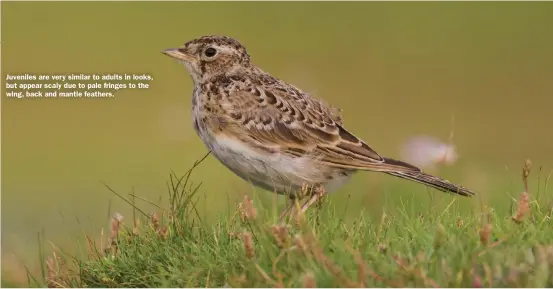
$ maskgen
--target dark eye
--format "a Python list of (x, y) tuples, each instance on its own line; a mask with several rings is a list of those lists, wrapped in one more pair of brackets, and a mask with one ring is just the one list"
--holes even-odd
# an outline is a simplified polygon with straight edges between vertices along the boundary
[(208, 48), (204, 51), (206, 52), (204, 52), (207, 57), (211, 57), (215, 56), (215, 55), (217, 52), (217, 50), (211, 47)]

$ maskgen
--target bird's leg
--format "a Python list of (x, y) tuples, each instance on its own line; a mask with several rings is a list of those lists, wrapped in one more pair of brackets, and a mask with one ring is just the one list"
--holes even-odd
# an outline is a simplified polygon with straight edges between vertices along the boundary
[(301, 209), (302, 214), (303, 213), (313, 204), (321, 199), (326, 193), (323, 187), (321, 186), (313, 190), (314, 192), (311, 196), (304, 204)]
[(292, 204), (290, 205), (289, 210), (289, 215), (295, 216), (293, 215), (295, 215), (299, 212), (303, 213), (313, 204), (319, 200), (324, 196), (326, 192), (325, 193), (324, 187), (320, 186), (316, 188), (315, 189), (312, 185), (311, 187), (304, 187), (302, 190), (302, 194), (300, 197), (300, 201), (305, 195), (309, 195), (309, 199), (300, 207), (299, 204), (296, 204), (296, 199), (294, 199)]
[(286, 215), (296, 207), (296, 198), (293, 196), (289, 196), (288, 200), (287, 201), (287, 207), (286, 207), (281, 214), (279, 218), (279, 221), (282, 221)]
[(304, 183), (301, 188), (298, 192), (288, 194), (288, 203), (287, 207), (281, 214), (279, 220), (282, 221), (286, 215), (295, 215), (300, 208), (300, 206), (298, 202), (299, 201), (303, 200), (306, 196), (311, 196), (314, 188), (307, 183)]

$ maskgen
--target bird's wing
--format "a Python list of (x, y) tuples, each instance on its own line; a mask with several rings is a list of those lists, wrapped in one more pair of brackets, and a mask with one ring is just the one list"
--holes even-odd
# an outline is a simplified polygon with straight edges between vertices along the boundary
[(248, 142), (255, 147), (299, 157), (310, 155), (317, 158), (322, 163), (337, 167), (359, 169), (385, 170), (387, 165), (382, 157), (364, 142), (345, 129), (338, 110), (318, 100), (311, 98), (293, 86), (273, 86), (265, 84), (252, 84), (230, 91), (228, 101), (219, 104), (227, 118), (226, 123), (226, 128), (228, 135), (237, 136), (242, 140)]
[(235, 85), (232, 89), (228, 88), (228, 98), (218, 100), (218, 108), (222, 110), (218, 112), (217, 117), (225, 117), (214, 121), (218, 126), (218, 132), (248, 143), (252, 149), (263, 150), (268, 153), (279, 153), (297, 157), (312, 156), (325, 165), (342, 168), (378, 171), (427, 185), (442, 191), (448, 191), (467, 196), (474, 195), (472, 191), (443, 179), (424, 173), (418, 168), (410, 164), (381, 156), (364, 142), (345, 129), (338, 111), (330, 106), (305, 94), (293, 86), (283, 86), (279, 83), (274, 81), (268, 84), (266, 80), (260, 84)]

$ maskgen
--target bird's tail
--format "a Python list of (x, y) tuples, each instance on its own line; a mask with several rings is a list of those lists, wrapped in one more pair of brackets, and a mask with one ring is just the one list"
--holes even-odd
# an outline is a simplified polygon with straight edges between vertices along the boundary
[(398, 177), (420, 183), (424, 184), (444, 192), (451, 192), (460, 195), (468, 197), (475, 195), (475, 193), (468, 189), (444, 179), (424, 173), (418, 168), (414, 166), (404, 162), (388, 158), (384, 158), (385, 163), (389, 165), (389, 170), (384, 170), (382, 172)]

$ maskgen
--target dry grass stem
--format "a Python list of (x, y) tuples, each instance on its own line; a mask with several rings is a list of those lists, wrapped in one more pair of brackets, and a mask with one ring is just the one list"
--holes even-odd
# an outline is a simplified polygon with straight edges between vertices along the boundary
[(85, 235), (86, 240), (87, 242), (89, 254), (88, 254), (90, 259), (96, 259), (96, 247), (93, 240), (87, 235)]
[(253, 239), (251, 233), (250, 233), (246, 231), (242, 234), (244, 246), (246, 254), (246, 255), (248, 258), (248, 259), (252, 260), (255, 258), (255, 254), (253, 244)]
[(523, 192), (520, 197), (519, 202), (518, 200), (517, 210), (514, 216), (512, 216), (512, 220), (516, 222), (517, 223), (522, 223), (523, 220), (526, 215), (529, 211), (530, 210), (529, 203), (529, 197), (527, 193), (528, 192)]
[(306, 243), (302, 237), (301, 235), (296, 235), (294, 238), (294, 242), (297, 249), (301, 252), (306, 253), (308, 248), (307, 244)]
[(529, 191), (528, 184), (528, 177), (530, 173), (531, 169), (532, 163), (530, 159), (527, 159), (522, 170), (522, 178), (524, 185), (525, 189), (525, 193)]
[(162, 226), (159, 230), (157, 234), (158, 234), (158, 237), (164, 240), (167, 239), (168, 235), (169, 232), (167, 227), (166, 226)]
[(257, 217), (257, 209), (253, 206), (253, 201), (248, 195), (244, 195), (244, 199), (243, 202), (239, 203), (238, 207), (240, 215), (240, 217), (242, 221), (246, 221), (255, 220)]
[(490, 223), (486, 223), (480, 231), (479, 233), (480, 237), (480, 241), (482, 245), (487, 246), (489, 241), (490, 236), (491, 234), (492, 226)]
[(151, 220), (154, 231), (158, 232), (158, 231), (160, 227), (160, 219), (157, 213), (153, 212), (155, 213), (152, 213), (150, 218)]
[(58, 256), (54, 251), (51, 256), (49, 256), (45, 262), (46, 264), (46, 283), (49, 288), (65, 288), (69, 287), (65, 280), (64, 275), (63, 277), (62, 271), (65, 266), (62, 259)]
[(121, 223), (122, 223), (124, 218), (121, 214), (117, 213), (114, 213), (114, 214), (111, 221), (110, 228), (111, 228), (110, 233), (110, 239), (112, 240), (116, 239), (119, 233), (121, 227)]
[(396, 286), (399, 284), (394, 284), (388, 280), (382, 277), (372, 270), (370, 269), (361, 256), (360, 252), (351, 248), (347, 248), (350, 253), (353, 254), (355, 260), (358, 265), (358, 271), (359, 287), (363, 288), (367, 287), (366, 281), (368, 275), (375, 280), (385, 283), (387, 286), (396, 287), (404, 287), (402, 286)]
[(350, 288), (357, 287), (357, 283), (345, 277), (341, 268), (337, 266), (334, 262), (323, 253), (323, 249), (319, 246), (313, 247), (314, 258), (321, 264), (330, 272), (341, 281), (342, 285)]
[(421, 268), (418, 268), (410, 266), (408, 262), (399, 256), (394, 254), (393, 259), (395, 260), (396, 264), (400, 266), (403, 270), (409, 274), (412, 274), (418, 277), (424, 282), (425, 286), (429, 287), (433, 287), (437, 288), (440, 287), (434, 280), (427, 276), (426, 272)]
[(280, 249), (287, 247), (289, 242), (289, 235), (288, 230), (285, 226), (279, 225), (273, 225), (271, 228), (271, 233), (275, 239), (275, 240)]
[(124, 217), (120, 214), (118, 213), (114, 213), (110, 223), (110, 235), (108, 245), (109, 243), (108, 248), (105, 249), (107, 250), (112, 249), (112, 253), (116, 254), (118, 252), (117, 241), (122, 224)]
[(242, 233), (240, 232), (229, 232), (228, 235), (231, 240), (237, 239), (241, 239), (242, 237)]

